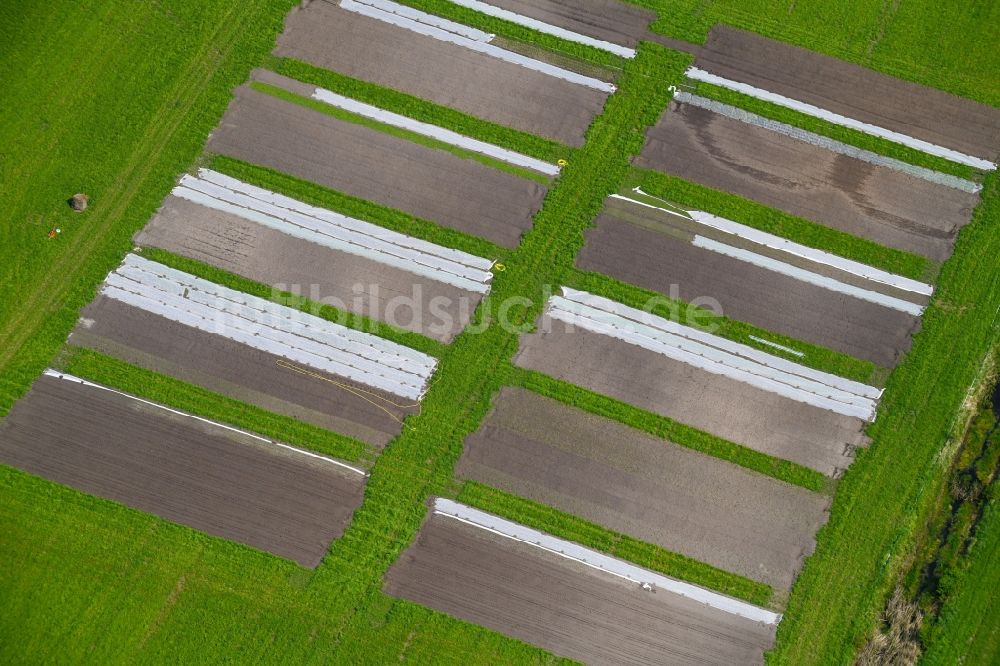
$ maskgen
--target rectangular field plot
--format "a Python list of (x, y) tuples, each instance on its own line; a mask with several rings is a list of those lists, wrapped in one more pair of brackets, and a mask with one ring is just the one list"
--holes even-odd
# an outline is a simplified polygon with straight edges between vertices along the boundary
[(541, 204), (546, 188), (537, 182), (486, 165), (321, 113), (243, 86), (207, 145), (208, 150), (268, 167), (474, 235), (511, 247), (515, 246)]
[(616, 0), (590, 0), (583, 2), (571, 0), (452, 0), (457, 4), (556, 36), (604, 49), (625, 57), (633, 57), (635, 52), (620, 46), (634, 48), (646, 34), (648, 26), (657, 17), (654, 12)]
[(311, 567), (319, 564), (331, 541), (341, 535), (363, 496), (364, 474), (335, 461), (170, 410), (52, 372), (40, 377), (26, 397), (18, 402), (0, 426), (0, 462), (98, 496), (104, 497), (214, 535), (262, 549)]
[(296, 310), (224, 288), (189, 275), (130, 255), (120, 269), (112, 273), (97, 299), (83, 310), (81, 321), (70, 337), (70, 343), (95, 349), (143, 367), (188, 381), (222, 394), (343, 433), (380, 448), (399, 432), (402, 418), (415, 410), (437, 361), (424, 354), (366, 333), (352, 330)]
[(919, 317), (929, 298), (931, 287), (870, 269), (728, 221), (695, 211), (680, 211), (664, 202), (658, 205), (621, 196), (609, 198), (594, 227), (586, 231), (587, 242), (576, 262), (581, 269), (603, 273), (624, 282), (690, 302), (699, 298), (711, 298), (721, 306), (724, 315), (759, 327), (871, 361), (883, 367), (893, 367), (910, 345), (910, 336), (919, 328)]
[(606, 299), (564, 288), (564, 296), (552, 297), (535, 332), (523, 337), (515, 363), (624, 401), (761, 452), (804, 465), (830, 475), (837, 475), (850, 464), (854, 449), (867, 443), (862, 427), (873, 418), (880, 391), (872, 387), (807, 368), (739, 344), (649, 315)]
[(495, 398), (493, 409), (479, 430), (467, 438), (456, 474), (556, 508), (667, 549), (787, 591), (806, 556), (813, 551), (814, 535), (824, 520), (828, 498), (674, 444), (526, 390), (507, 387)]
[(804, 103), (847, 118), (995, 163), (1000, 155), (1000, 110), (937, 90), (891, 77), (866, 68), (805, 49), (718, 24), (711, 31), (705, 46), (698, 54), (695, 65), (706, 72), (777, 94), (796, 102)]
[(266, 284), (448, 342), (465, 326), (483, 294), (489, 290), (491, 260), (436, 245), (296, 201), (204, 169), (198, 176), (185, 176), (149, 224), (136, 237), (136, 244), (161, 248), (201, 261)]
[[(586, 129), (602, 108), (608, 92), (501, 59), (468, 47), (469, 38), (446, 31), (439, 38), (339, 7), (335, 2), (312, 2), (304, 9), (293, 10), (286, 21), (286, 30), (279, 39), (275, 53), (414, 95), (498, 123), (574, 146), (582, 145)], [(483, 33), (474, 40), (487, 45), (488, 36)]]
[[(453, 503), (437, 500), (439, 511), (428, 517), (415, 542), (388, 571), (385, 591), (540, 646), (555, 653), (590, 664), (761, 664), (764, 650), (771, 646), (778, 617), (768, 611), (648, 572), (502, 520)], [(556, 554), (561, 550), (594, 563), (590, 565)], [(521, 539), (543, 540), (544, 549)], [(596, 567), (613, 566), (619, 574)], [(652, 589), (644, 590), (641, 583), (649, 583)]]
[(978, 199), (972, 183), (942, 176), (943, 184), (929, 180), (935, 172), (918, 175), (879, 164), (783, 133), (798, 131), (788, 126), (761, 126), (746, 118), (757, 119), (738, 109), (680, 94), (647, 135), (646, 145), (636, 163), (737, 195), (887, 246), (919, 254), (940, 262), (948, 258), (959, 229), (969, 221)]

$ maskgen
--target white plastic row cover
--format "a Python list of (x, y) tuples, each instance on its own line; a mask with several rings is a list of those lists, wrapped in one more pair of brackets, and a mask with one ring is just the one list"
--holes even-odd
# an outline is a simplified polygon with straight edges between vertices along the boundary
[(353, 330), (307, 313), (254, 296), (236, 291), (135, 255), (130, 254), (116, 271), (109, 275), (102, 290), (103, 295), (197, 329), (221, 336), (321, 371), (327, 372), (414, 400), (420, 398), (436, 366), (436, 360), (422, 353), (371, 334)]
[(995, 170), (998, 166), (992, 162), (881, 127), (844, 116), (810, 104), (803, 102), (744, 83), (725, 78), (692, 66), (685, 72), (688, 78), (733, 90), (737, 92), (843, 126), (894, 142), (923, 152), (978, 169), (988, 171)]
[(781, 614), (654, 572), (579, 545), (444, 498), (435, 498), (434, 505), (435, 513), (547, 551), (554, 554), (640, 585), (645, 583), (661, 590), (687, 598), (733, 615), (774, 626), (781, 620)]
[(480, 294), (488, 293), (493, 261), (463, 252), (443, 247), (324, 209), (251, 185), (217, 172), (201, 169), (198, 176), (185, 175), (172, 193), (178, 197), (258, 223), (286, 234), (340, 251), (364, 257), (383, 264)]
[(486, 41), (464, 35), (468, 28), (461, 31), (453, 30), (452, 26), (461, 25), (385, 0), (341, 0), (340, 5), (343, 9), (357, 13), (442, 41), (462, 46), (471, 50), (570, 82), (607, 93), (613, 93), (616, 87), (612, 84), (495, 46)]
[(498, 18), (517, 24), (531, 28), (539, 32), (555, 36), (560, 38), (594, 47), (630, 59), (635, 57), (636, 51), (631, 48), (584, 35), (507, 10), (476, 0), (450, 0), (455, 4)]
[(839, 293), (897, 310), (919, 317), (924, 310), (923, 306), (875, 291), (854, 286), (773, 258), (696, 235), (693, 241), (694, 246), (720, 254), (817, 286)]
[(315, 88), (312, 98), (338, 108), (393, 126), (409, 130), (422, 135), (433, 138), (448, 144), (488, 156), (510, 164), (530, 169), (549, 176), (559, 175), (559, 166), (481, 141), (473, 139), (435, 125), (426, 123), (355, 100), (321, 88)]
[[(901, 276), (820, 250), (796, 243), (787, 239), (720, 217), (702, 211), (686, 210), (683, 215), (667, 208), (660, 207), (613, 193), (612, 198), (624, 200), (637, 205), (688, 218), (700, 224), (738, 237), (769, 248), (777, 250), (869, 280), (902, 290), (928, 296), (933, 293), (933, 286), (922, 282)], [(636, 187), (633, 191), (647, 197), (653, 196)]]
[(874, 419), (876, 399), (882, 394), (879, 389), (809, 368), (753, 348), (679, 324), (592, 294), (563, 287), (563, 296), (552, 296), (547, 312), (551, 318), (616, 338), (712, 373), (721, 375), (797, 401), (848, 416), (866, 420)]

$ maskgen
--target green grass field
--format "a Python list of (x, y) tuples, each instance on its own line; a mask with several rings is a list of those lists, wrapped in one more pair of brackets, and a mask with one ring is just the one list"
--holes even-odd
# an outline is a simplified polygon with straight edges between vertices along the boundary
[[(431, 345), (441, 359), (440, 379), (425, 398), (422, 411), (374, 464), (363, 506), (321, 566), (314, 571), (0, 466), (0, 659), (3, 663), (278, 662), (552, 663), (557, 660), (538, 649), (381, 594), (381, 576), (417, 533), (429, 494), (448, 492), (464, 436), (477, 428), (495, 391), (507, 381), (517, 336), (492, 325), (482, 335), (462, 335), (448, 348)], [(233, 88), (260, 64), (306, 80), (318, 73), (268, 56), (292, 0), (251, 0), (237, 4), (211, 0), (152, 3), (56, 1), (0, 8), (0, 80), (6, 101), (0, 132), (0, 409), (2, 415), (58, 353), (78, 314), (181, 174), (198, 163), (205, 137), (222, 115)], [(987, 179), (983, 203), (938, 277), (939, 290), (911, 353), (889, 379), (871, 445), (836, 488), (831, 518), (788, 601), (772, 663), (848, 663), (865, 638), (942, 484), (960, 408), (996, 335), (996, 314), (1000, 304), (1000, 181), (995, 174)], [(566, 283), (587, 227), (608, 195), (631, 178), (629, 162), (667, 102), (666, 86), (680, 78), (689, 58), (649, 44), (629, 63), (487, 19), (483, 28), (621, 72), (618, 89), (551, 190), (519, 250), (510, 251), (256, 167), (216, 157), (211, 164), (241, 178), (506, 263), (477, 318), (495, 318), (497, 303), (508, 296), (529, 296), (533, 303), (512, 313), (517, 321), (529, 324), (539, 312), (544, 285)], [(736, 0), (640, 0), (661, 10), (657, 31), (698, 42), (714, 21), (724, 21), (1000, 106), (1000, 52), (994, 44), (1000, 6), (989, 2), (957, 7), (921, 0), (905, 3)], [(1000, 523), (994, 501), (961, 588), (943, 615), (941, 637), (928, 656), (928, 663), (952, 663), (971, 646), (981, 655), (996, 654), (1000, 608), (990, 595)], [(140, 392), (284, 439), (304, 441), (313, 434), (157, 376), (83, 354), (67, 360), (69, 370)], [(423, 116), (544, 158), (561, 148), (369, 87), (360, 92)], [(816, 238), (909, 275), (933, 278), (939, 269), (915, 258), (834, 237)], [(818, 490), (829, 490), (814, 473), (734, 449), (736, 462)], [(315, 447), (352, 458), (367, 455), (353, 443), (317, 435)], [(91, 194), (91, 210), (74, 215), (64, 201), (77, 190)], [(443, 0), (412, 0), (412, 4), (468, 18)], [(816, 229), (780, 219), (807, 235)], [(329, 77), (327, 87), (355, 85)], [(639, 546), (629, 558), (652, 556)]]

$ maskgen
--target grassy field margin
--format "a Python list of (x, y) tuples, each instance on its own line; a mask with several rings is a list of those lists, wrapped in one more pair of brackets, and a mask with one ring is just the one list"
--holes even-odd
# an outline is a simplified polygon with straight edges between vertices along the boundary
[(880, 611), (921, 528), (926, 523), (956, 451), (944, 446), (955, 434), (956, 418), (997, 335), (997, 314), (1000, 309), (1000, 276), (995, 269), (995, 257), (1000, 256), (1000, 182), (996, 173), (987, 178), (982, 201), (971, 223), (961, 232), (954, 256), (944, 265), (933, 302), (924, 315), (922, 331), (915, 337), (913, 349), (889, 379), (876, 422), (868, 429), (874, 444), (861, 452), (838, 485), (828, 522), (819, 532), (816, 551), (808, 560), (794, 587), (778, 635), (777, 647), (768, 657), (769, 664), (848, 664)]

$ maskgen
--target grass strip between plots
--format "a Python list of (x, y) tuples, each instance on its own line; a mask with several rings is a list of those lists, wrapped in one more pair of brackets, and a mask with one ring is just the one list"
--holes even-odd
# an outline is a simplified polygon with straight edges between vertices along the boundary
[(220, 285), (274, 302), (352, 329), (375, 335), (438, 358), (444, 354), (445, 344), (417, 333), (405, 330), (374, 319), (326, 304), (314, 301), (300, 295), (278, 290), (273, 287), (212, 266), (203, 262), (154, 247), (146, 247), (140, 252), (143, 257)]
[(215, 155), (210, 158), (207, 164), (210, 168), (256, 186), (288, 196), (308, 204), (328, 209), (414, 237), (446, 247), (456, 249), (482, 257), (496, 260), (505, 258), (511, 251), (483, 239), (440, 226), (410, 214), (330, 189), (306, 180), (287, 175), (267, 167), (256, 165), (223, 155)]
[[(567, 275), (566, 286), (590, 292), (658, 316), (703, 330), (811, 368), (872, 385), (882, 385), (891, 370), (851, 356), (755, 327), (749, 324), (728, 318), (679, 300), (671, 299), (664, 295), (616, 280), (599, 273), (576, 270)], [(764, 339), (800, 352), (803, 357), (761, 343), (750, 336)]]
[(268, 68), (277, 73), (401, 115), (451, 130), (467, 137), (482, 141), (554, 164), (560, 159), (571, 160), (575, 149), (563, 145), (557, 142), (484, 120), (421, 98), (314, 66), (295, 59), (273, 57), (268, 63)]
[(976, 169), (885, 139), (834, 123), (735, 91), (719, 86), (700, 81), (688, 80), (683, 89), (693, 88), (693, 94), (744, 109), (755, 114), (807, 130), (859, 148), (932, 170), (977, 182), (981, 180), (980, 174)]
[(506, 384), (527, 389), (596, 415), (611, 419), (676, 444), (735, 464), (785, 482), (817, 492), (830, 494), (836, 482), (818, 471), (750, 449), (670, 419), (536, 371), (510, 366), (507, 370)]
[[(618, 90), (589, 129), (584, 146), (547, 194), (545, 202), (519, 247), (506, 261), (506, 269), (495, 276), (492, 293), (478, 308), (470, 329), (459, 335), (442, 358), (435, 381), (424, 398), (421, 413), (406, 420), (409, 427), (382, 453), (371, 472), (364, 501), (342, 538), (333, 544), (327, 565), (318, 570), (308, 591), (319, 601), (336, 598), (360, 610), (346, 619), (339, 645), (349, 652), (371, 645), (372, 609), (393, 607), (378, 593), (385, 571), (413, 541), (427, 512), (426, 500), (451, 488), (453, 469), (462, 452), (464, 439), (478, 428), (489, 409), (492, 396), (502, 387), (507, 364), (518, 348), (518, 332), (530, 328), (542, 310), (547, 289), (560, 282), (583, 243), (583, 231), (602, 209), (604, 198), (617, 189), (628, 172), (630, 159), (643, 148), (645, 128), (654, 123), (669, 99), (665, 86), (680, 79), (691, 58), (651, 44), (642, 44), (637, 58), (626, 63)], [(510, 325), (499, 325), (498, 320), (502, 308)], [(397, 656), (370, 654), (373, 661)]]
[(345, 110), (315, 99), (298, 95), (282, 88), (258, 81), (250, 82), (250, 88), (283, 100), (324, 114), (348, 122), (359, 125), (430, 148), (444, 151), (463, 159), (469, 159), (499, 170), (546, 185), (550, 184), (551, 180), (548, 176), (525, 168), (412, 131), (391, 125)]
[(229, 425), (291, 445), (351, 462), (370, 462), (375, 455), (367, 444), (335, 432), (241, 402), (174, 378), (141, 368), (89, 349), (69, 347), (57, 361), (58, 369), (86, 380), (198, 416)]
[(474, 481), (466, 481), (455, 499), (470, 506), (633, 563), (659, 573), (704, 587), (761, 606), (768, 607), (774, 591), (769, 586), (717, 568), (688, 557), (613, 531), (559, 510), (522, 498)]
[(631, 189), (638, 186), (647, 194), (666, 199), (691, 209), (697, 209), (821, 250), (902, 276), (927, 282), (933, 282), (939, 266), (927, 258), (883, 245), (782, 212), (732, 194), (716, 190), (676, 177), (650, 170), (635, 168), (622, 191), (631, 196), (637, 196)]
[(602, 49), (571, 41), (554, 36), (455, 4), (447, 0), (396, 0), (401, 4), (411, 6), (421, 11), (437, 15), (477, 29), (528, 45), (533, 45), (551, 53), (571, 58), (614, 71), (621, 71), (626, 59)]

